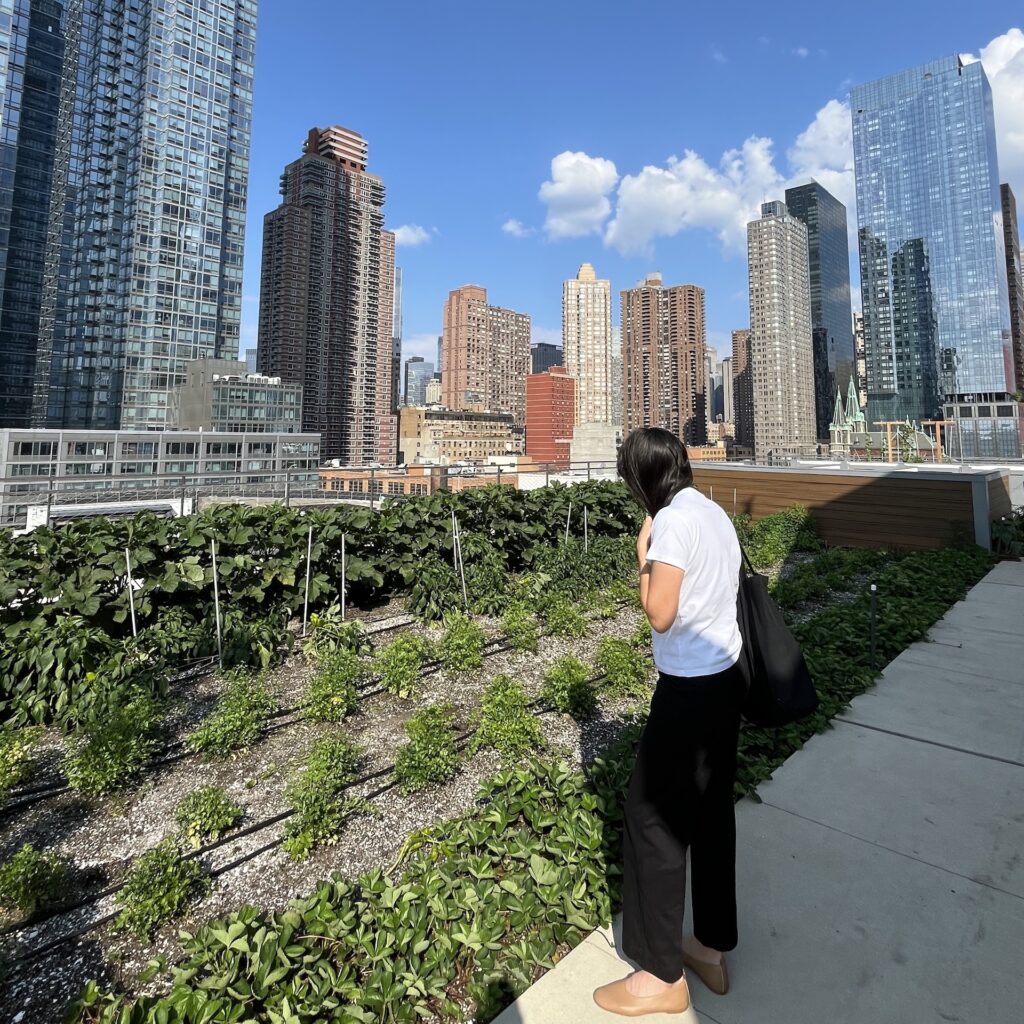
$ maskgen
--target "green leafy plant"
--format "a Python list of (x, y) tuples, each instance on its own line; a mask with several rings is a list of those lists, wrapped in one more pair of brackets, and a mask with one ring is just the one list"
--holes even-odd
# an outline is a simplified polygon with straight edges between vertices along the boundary
[(39, 731), (31, 726), (18, 729), (0, 727), (0, 801), (6, 798), (13, 788), (22, 783), (31, 771), (34, 751), (39, 741)]
[(25, 916), (30, 916), (38, 909), (52, 904), (61, 896), (67, 879), (68, 871), (66, 862), (51, 851), (38, 851), (30, 844), (24, 844), (11, 859), (0, 865), (0, 906), (8, 911), (16, 911)]
[(417, 566), (408, 568), (408, 589), (407, 608), (410, 613), (425, 622), (439, 621), (447, 613), (461, 609), (463, 605), (461, 580), (451, 564), (436, 554), (430, 554)]
[(125, 694), (115, 691), (106, 695), (102, 711), (96, 711), (83, 727), (70, 741), (63, 768), (70, 787), (88, 796), (103, 796), (122, 788), (141, 773), (159, 746), (159, 707), (154, 697), (146, 691)]
[(554, 636), (580, 638), (585, 635), (587, 627), (587, 620), (583, 613), (566, 597), (560, 594), (555, 594), (543, 605), (543, 613), (548, 632)]
[(314, 722), (340, 722), (355, 710), (359, 700), (358, 685), (367, 675), (366, 666), (359, 656), (349, 649), (339, 647), (330, 652), (321, 654), (314, 663), (314, 673), (306, 687), (302, 700), (303, 713)]
[(502, 554), (487, 542), (472, 544), (472, 550), (464, 552), (467, 592), (470, 608), (474, 614), (489, 615), (500, 615), (508, 606), (510, 598), (508, 573)]
[(592, 682), (586, 665), (577, 658), (567, 655), (559, 658), (545, 671), (540, 695), (542, 700), (547, 706), (579, 719), (587, 717), (594, 711), (597, 701)]
[(197, 860), (183, 858), (173, 837), (168, 837), (139, 857), (133, 864), (126, 877), (124, 886), (116, 897), (122, 909), (115, 921), (115, 927), (129, 930), (141, 939), (148, 939), (159, 926), (179, 915), (190, 899), (199, 896), (209, 888), (209, 882)]
[(416, 713), (405, 725), (409, 741), (398, 752), (395, 764), (395, 775), (403, 792), (410, 793), (449, 781), (457, 774), (460, 759), (456, 743), (457, 739), (455, 709), (451, 704), (441, 704), (427, 707)]
[(627, 697), (643, 697), (650, 695), (650, 687), (648, 677), (652, 667), (650, 659), (642, 656), (630, 641), (614, 637), (605, 637), (600, 640), (595, 661), (598, 670), (604, 675), (606, 688), (617, 695)]
[(344, 822), (352, 813), (366, 808), (365, 802), (346, 795), (345, 790), (354, 782), (362, 754), (359, 748), (345, 737), (329, 737), (317, 742), (312, 749), (303, 772), (291, 781), (286, 790), (286, 797), (295, 814), (288, 822), (283, 848), (295, 859), (305, 859), (318, 845), (333, 845)]
[(197, 849), (206, 841), (215, 841), (241, 821), (243, 816), (243, 810), (228, 798), (223, 788), (213, 785), (202, 785), (180, 801), (175, 811), (175, 820), (183, 837), (192, 848)]
[(367, 636), (363, 625), (359, 620), (342, 621), (340, 605), (333, 605), (319, 613), (313, 612), (310, 617), (310, 630), (303, 643), (303, 648), (307, 656), (314, 658), (341, 650), (361, 656), (369, 656), (373, 654), (373, 644), (371, 638)]
[(438, 655), (444, 669), (453, 673), (464, 673), (479, 668), (483, 662), (484, 633), (479, 624), (460, 612), (448, 612), (444, 618), (444, 632), (438, 645)]
[(529, 706), (525, 692), (521, 684), (507, 675), (498, 675), (485, 690), (475, 718), (476, 730), (471, 746), (474, 752), (484, 747), (492, 747), (497, 750), (507, 759), (512, 759), (543, 748), (544, 740), (539, 724)]
[(996, 553), (1002, 556), (1014, 558), (1024, 556), (1024, 507), (1017, 507), (1012, 510), (1010, 514), (993, 521), (991, 526), (993, 547)]
[(540, 632), (539, 625), (535, 616), (526, 603), (517, 600), (509, 605), (502, 617), (501, 623), (502, 631), (514, 650), (522, 652), (535, 653), (538, 648)]
[(194, 751), (223, 756), (252, 744), (262, 733), (275, 706), (274, 700), (261, 679), (241, 670), (226, 673), (227, 686), (219, 698), (214, 709), (185, 740), (186, 746)]
[(404, 700), (417, 694), (420, 676), (425, 663), (432, 653), (432, 645), (428, 638), (413, 634), (405, 634), (396, 638), (380, 650), (374, 659), (372, 671), (386, 690)]
[(236, 608), (225, 615), (223, 635), (223, 663), (226, 668), (245, 667), (264, 670), (283, 661), (292, 650), (294, 638), (287, 625), (287, 609), (281, 609), (264, 617), (250, 618)]
[(806, 508), (796, 505), (789, 509), (763, 517), (752, 524), (749, 516), (743, 515), (732, 517), (739, 538), (754, 566), (762, 570), (777, 568), (795, 551), (820, 551), (821, 545), (815, 533), (811, 516)]
[(632, 647), (639, 651), (650, 651), (651, 649), (653, 636), (652, 629), (647, 619), (643, 618), (637, 625), (633, 632), (630, 636), (628, 641)]

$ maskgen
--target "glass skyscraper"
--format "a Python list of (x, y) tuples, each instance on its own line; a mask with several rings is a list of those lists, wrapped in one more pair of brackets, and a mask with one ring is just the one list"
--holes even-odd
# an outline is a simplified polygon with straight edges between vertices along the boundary
[(961, 421), (954, 432), (964, 456), (1018, 454), (1021, 440), (1017, 407), (1009, 401), (1014, 382), (1001, 208), (991, 89), (980, 61), (967, 66), (955, 55), (851, 90), (869, 421), (945, 418)]
[(854, 350), (850, 293), (849, 252), (846, 207), (815, 180), (807, 184), (787, 189), (785, 193), (785, 204), (790, 213), (804, 223), (808, 232), (809, 266), (817, 439), (827, 439), (837, 393), (845, 396), (854, 370)]
[[(19, 425), (45, 426), (84, 428), (164, 428), (171, 391), (184, 377), (184, 362), (201, 357), (237, 358), (241, 310), (242, 259), (251, 119), (257, 0), (13, 0), (0, 0), (0, 50), (7, 39), (7, 75), (3, 82), (5, 144), (13, 126), (9, 110), (28, 107), (30, 84), (47, 100), (32, 122), (35, 132), (51, 134), (30, 146), (40, 167), (32, 179), (32, 218), (46, 222), (41, 267), (20, 292), (39, 325), (31, 344), (20, 343), (0, 325), (0, 365), (20, 351)], [(53, 23), (36, 45), (40, 73), (22, 80), (13, 72), (15, 57), (32, 66), (32, 27), (46, 17)], [(0, 405), (0, 426), (11, 421), (11, 404)], [(4, 248), (9, 266), (16, 250), (12, 238)], [(11, 164), (5, 146), (3, 171)]]

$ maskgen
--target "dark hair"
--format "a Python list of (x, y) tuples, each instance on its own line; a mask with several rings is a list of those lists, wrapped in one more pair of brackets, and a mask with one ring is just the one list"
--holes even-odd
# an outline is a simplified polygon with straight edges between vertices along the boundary
[(693, 477), (685, 446), (681, 440), (669, 431), (658, 427), (634, 429), (626, 438), (618, 452), (617, 461), (618, 473), (634, 497), (652, 517), (669, 503), (677, 493), (693, 484)]

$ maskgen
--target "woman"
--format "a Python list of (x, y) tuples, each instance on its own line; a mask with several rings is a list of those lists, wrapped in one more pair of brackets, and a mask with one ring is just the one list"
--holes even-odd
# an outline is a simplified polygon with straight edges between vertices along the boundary
[[(734, 527), (725, 512), (695, 489), (685, 446), (666, 429), (648, 428), (631, 432), (618, 453), (618, 472), (648, 514), (637, 541), (642, 605), (653, 630), (652, 647), (659, 678), (638, 750), (625, 808), (622, 951), (640, 967), (626, 978), (596, 990), (593, 998), (603, 1009), (625, 1016), (686, 1011), (690, 1002), (684, 966), (697, 974), (712, 991), (724, 995), (728, 987), (724, 953), (736, 947), (734, 782), (740, 711), (745, 685), (737, 663), (742, 643), (737, 622), (736, 601), (741, 555)], [(683, 941), (687, 849), (691, 862), (694, 935)]]

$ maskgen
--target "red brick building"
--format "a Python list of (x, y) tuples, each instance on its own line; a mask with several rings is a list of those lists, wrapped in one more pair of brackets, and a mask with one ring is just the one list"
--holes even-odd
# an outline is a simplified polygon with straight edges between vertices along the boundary
[(537, 462), (563, 466), (569, 463), (570, 444), (575, 424), (575, 380), (567, 375), (565, 369), (554, 365), (542, 373), (526, 375), (526, 454)]

